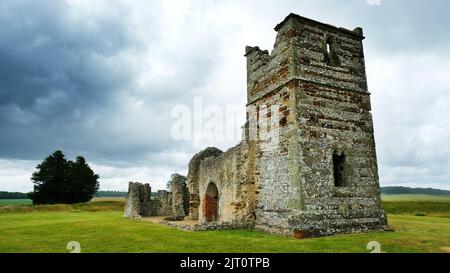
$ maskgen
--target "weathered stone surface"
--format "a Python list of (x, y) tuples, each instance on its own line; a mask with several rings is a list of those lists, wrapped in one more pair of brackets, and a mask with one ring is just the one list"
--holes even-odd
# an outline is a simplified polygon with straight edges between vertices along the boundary
[[(270, 232), (292, 235), (300, 238), (350, 232), (359, 232), (378, 229), (387, 224), (386, 216), (381, 207), (377, 162), (370, 102), (365, 69), (362, 29), (358, 28), (353, 31), (325, 24), (292, 14), (276, 27), (277, 35), (274, 48), (270, 54), (256, 47), (246, 47), (248, 85), (247, 92), (249, 109), (256, 109), (256, 115), (248, 113), (244, 134), (245, 138), (240, 144), (224, 153), (217, 149), (209, 148), (195, 156), (189, 163), (190, 219), (199, 220), (199, 225), (237, 227), (252, 227)], [(205, 217), (205, 208), (212, 199), (207, 190), (211, 184), (217, 187), (218, 214), (215, 223), (207, 223), (211, 217)], [(256, 139), (251, 138), (250, 125), (257, 123)], [(267, 106), (277, 106), (276, 114), (262, 110)], [(269, 126), (263, 126), (267, 119), (271, 122)]]
[(156, 215), (161, 216), (172, 216), (172, 193), (165, 190), (159, 190), (157, 196), (155, 200), (158, 204), (157, 209), (158, 207)]
[(170, 192), (163, 190), (158, 191), (155, 197), (151, 199), (151, 189), (149, 184), (144, 184), (132, 182), (129, 183), (129, 190), (126, 201), (124, 217), (137, 218), (151, 216), (167, 216), (167, 219), (171, 219), (182, 220), (186, 215), (186, 211), (185, 204), (189, 204), (187, 199), (190, 198), (184, 194), (186, 177), (178, 174), (174, 174), (170, 183), (172, 188)]
[(173, 176), (172, 183), (171, 181), (172, 195), (172, 216), (176, 219), (180, 219), (185, 217), (186, 215), (184, 205), (184, 200), (185, 194), (184, 196), (185, 182), (185, 177), (184, 177), (180, 175), (176, 176)]
[(197, 220), (199, 216), (199, 212), (200, 198), (198, 184), (198, 179), (200, 164), (204, 159), (211, 157), (216, 157), (223, 153), (222, 151), (216, 148), (210, 147), (197, 154), (190, 160), (189, 164), (188, 181), (188, 185), (190, 194), (189, 207), (189, 217), (194, 220)]
[(125, 208), (124, 213), (124, 217), (135, 218), (139, 218), (153, 215), (152, 214), (151, 193), (151, 189), (149, 184), (144, 184), (133, 182), (129, 182), (129, 190), (127, 195)]

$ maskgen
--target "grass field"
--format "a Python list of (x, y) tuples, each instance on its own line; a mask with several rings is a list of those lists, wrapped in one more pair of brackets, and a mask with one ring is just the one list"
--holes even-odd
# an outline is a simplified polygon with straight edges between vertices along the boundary
[[(20, 205), (32, 205), (32, 201), (29, 199), (0, 199), (0, 206)], [(123, 197), (97, 197), (92, 200), (93, 201), (123, 201), (126, 199)]]
[(436, 196), (420, 194), (407, 194), (391, 195), (387, 195), (383, 194), (382, 196), (382, 200), (386, 202), (441, 202), (446, 203), (450, 202), (450, 196)]
[(0, 206), (17, 205), (32, 205), (32, 201), (29, 199), (0, 199)]
[[(412, 198), (400, 200), (389, 199), (383, 203), (388, 212), (389, 224), (396, 232), (376, 232), (301, 240), (262, 233), (257, 231), (245, 230), (193, 232), (185, 232), (173, 228), (144, 221), (126, 219), (122, 217), (123, 200), (96, 200), (87, 204), (46, 206), (0, 206), (0, 252), (69, 252), (65, 249), (68, 242), (75, 241), (81, 243), (81, 252), (247, 252), (370, 252), (366, 248), (368, 242), (379, 241), (383, 252), (450, 252), (450, 200), (437, 200), (430, 198), (418, 201)], [(415, 216), (416, 214), (428, 216)]]

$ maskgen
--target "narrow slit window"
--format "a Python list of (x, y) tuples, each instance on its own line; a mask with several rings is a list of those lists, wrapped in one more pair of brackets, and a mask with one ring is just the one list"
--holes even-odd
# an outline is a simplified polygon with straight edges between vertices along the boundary
[(335, 187), (346, 187), (345, 166), (346, 157), (344, 153), (338, 154), (336, 151), (333, 155), (333, 161), (334, 177), (334, 181)]
[(324, 51), (324, 58), (326, 63), (331, 66), (338, 66), (340, 62), (339, 63), (339, 58), (336, 53), (336, 43), (335, 39), (330, 37), (331, 38), (327, 38), (326, 43), (326, 45)]

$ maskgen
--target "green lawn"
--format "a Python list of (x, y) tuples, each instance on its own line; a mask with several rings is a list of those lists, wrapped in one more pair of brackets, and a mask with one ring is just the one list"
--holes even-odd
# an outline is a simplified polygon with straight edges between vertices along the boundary
[(435, 202), (424, 200), (429, 216), (414, 216), (415, 209), (410, 209), (401, 204), (417, 203), (419, 201), (383, 202), (389, 212), (399, 207), (396, 214), (389, 213), (389, 224), (396, 232), (377, 232), (300, 240), (249, 230), (186, 232), (169, 227), (144, 221), (124, 219), (120, 210), (124, 202), (116, 201), (97, 201), (88, 204), (45, 206), (39, 208), (27, 207), (26, 211), (17, 206), (11, 206), (8, 211), (0, 211), (0, 252), (68, 252), (65, 247), (69, 241), (78, 241), (81, 245), (81, 252), (240, 252), (370, 252), (366, 248), (368, 242), (379, 241), (383, 252), (450, 252), (450, 202)]

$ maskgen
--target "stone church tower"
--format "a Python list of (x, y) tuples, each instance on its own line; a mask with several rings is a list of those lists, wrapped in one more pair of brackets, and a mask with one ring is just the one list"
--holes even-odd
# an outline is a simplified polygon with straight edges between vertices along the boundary
[(380, 229), (387, 224), (386, 216), (381, 207), (381, 202), (371, 109), (370, 96), (367, 83), (363, 47), (363, 32), (361, 28), (349, 30), (314, 21), (291, 13), (285, 20), (276, 26), (277, 35), (274, 48), (270, 54), (255, 47), (246, 47), (248, 81), (247, 86), (248, 107), (247, 120), (243, 141), (235, 147), (225, 152), (211, 147), (195, 156), (189, 164), (190, 218), (200, 222), (239, 227), (250, 227), (270, 232), (305, 237)]

